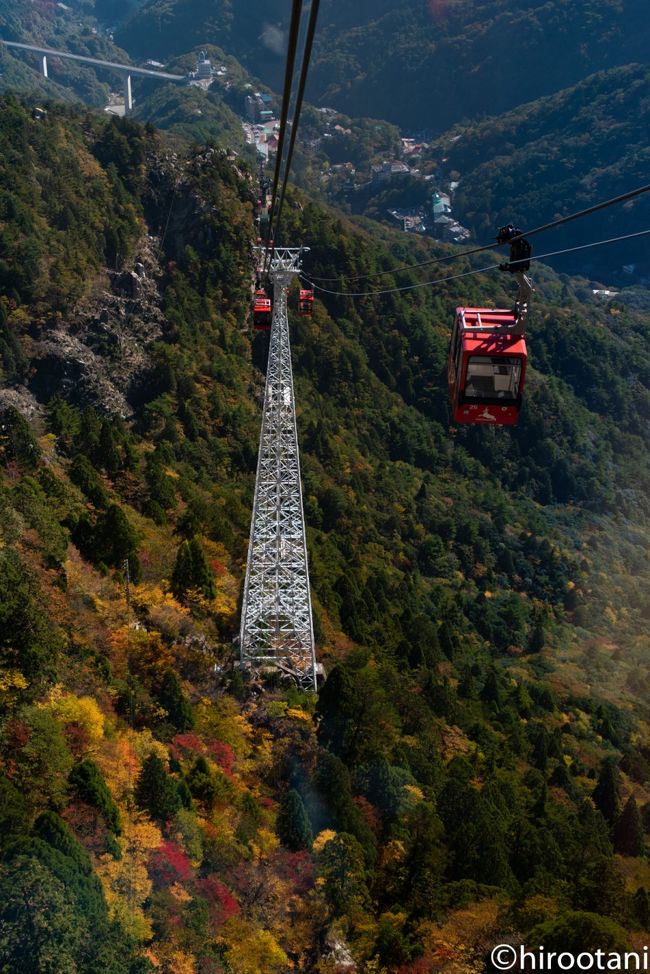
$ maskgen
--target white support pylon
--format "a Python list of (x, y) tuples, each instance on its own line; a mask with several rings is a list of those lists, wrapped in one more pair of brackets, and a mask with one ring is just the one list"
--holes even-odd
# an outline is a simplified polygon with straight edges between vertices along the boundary
[(133, 109), (132, 84), (131, 75), (127, 73), (124, 78), (124, 112), (125, 116), (130, 115)]
[(254, 501), (242, 611), (240, 635), (241, 665), (246, 670), (276, 669), (292, 677), (302, 689), (317, 689), (317, 674), (297, 434), (287, 306), (287, 288), (300, 268), (300, 250), (278, 247), (271, 256), (269, 274), (274, 290), (273, 312)]

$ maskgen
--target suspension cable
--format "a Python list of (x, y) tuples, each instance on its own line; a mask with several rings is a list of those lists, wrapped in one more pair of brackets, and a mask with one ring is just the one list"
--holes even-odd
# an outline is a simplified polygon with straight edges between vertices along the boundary
[[(403, 271), (450, 261), (492, 250), (497, 245), (493, 243), (464, 251), (410, 264), (406, 264), (373, 274), (365, 274), (348, 277), (344, 274), (337, 277), (314, 277), (313, 280), (325, 283), (338, 281), (342, 277), (351, 282), (366, 279), (371, 280), (375, 278)], [(559, 226), (582, 217), (586, 216), (613, 205), (627, 201), (650, 191), (650, 183), (636, 189), (612, 198), (530, 230), (522, 232), (508, 240), (508, 244), (521, 237), (528, 237)]]
[[(409, 291), (431, 286), (435, 286), (478, 274), (501, 268), (501, 264), (492, 264), (485, 267), (478, 268), (455, 275), (425, 282), (386, 289), (361, 292), (344, 292), (329, 290), (318, 285), (301, 273), (301, 278), (312, 288), (326, 294), (344, 297), (367, 297)], [(527, 258), (531, 261), (537, 261), (553, 257), (648, 235), (650, 234), (650, 229), (641, 231), (576, 246)], [(517, 261), (509, 261), (510, 266), (516, 266)]]
[(278, 209), (275, 230), (277, 235), (280, 224), (286, 191), (297, 134), (310, 60), (319, 9), (320, 0), (312, 0), (300, 76), (290, 140), (285, 166), (284, 176)]
[(268, 233), (263, 265), (266, 268), (270, 242), (273, 238), (273, 221), (277, 197), (277, 192), (281, 168), (292, 87), (302, 8), (302, 0), (293, 0), (284, 84), (280, 127), (269, 215)]

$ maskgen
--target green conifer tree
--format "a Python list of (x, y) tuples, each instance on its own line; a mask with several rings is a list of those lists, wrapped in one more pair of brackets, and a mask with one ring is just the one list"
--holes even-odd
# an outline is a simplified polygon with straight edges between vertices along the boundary
[(208, 564), (204, 551), (198, 538), (194, 537), (189, 543), (190, 552), (191, 554), (194, 586), (200, 590), (206, 599), (211, 600), (215, 598), (216, 594), (216, 589), (213, 575)]
[(190, 729), (194, 726), (194, 716), (191, 704), (184, 693), (177, 675), (172, 669), (167, 669), (164, 675), (161, 689), (158, 697), (162, 706), (167, 712), (169, 722), (181, 733)]
[(624, 808), (614, 826), (612, 837), (613, 844), (616, 852), (628, 856), (643, 856), (645, 849), (644, 836), (640, 813), (634, 796), (630, 796)]
[(634, 898), (634, 912), (639, 923), (644, 930), (648, 930), (650, 926), (650, 900), (647, 892), (644, 887), (639, 887), (636, 892)]
[(151, 753), (144, 763), (135, 790), (135, 796), (137, 804), (148, 812), (152, 819), (163, 823), (171, 819), (179, 808), (181, 803), (176, 783), (167, 772), (162, 761), (156, 754)]
[(199, 540), (195, 537), (188, 541), (183, 541), (178, 550), (172, 574), (171, 583), (172, 592), (176, 598), (183, 599), (191, 590), (198, 590), (207, 599), (213, 599), (216, 594), (216, 589), (213, 576), (208, 564), (205, 554)]
[(299, 794), (295, 789), (290, 789), (283, 799), (277, 821), (277, 832), (282, 844), (293, 851), (298, 851), (304, 849), (311, 849), (313, 838), (311, 826), (302, 800)]
[(69, 776), (69, 781), (83, 801), (99, 810), (103, 816), (109, 829), (117, 834), (121, 833), (121, 820), (119, 810), (97, 765), (91, 759), (84, 759), (73, 768)]
[(592, 796), (595, 805), (602, 813), (607, 822), (612, 826), (616, 820), (620, 809), (619, 774), (615, 761), (611, 758), (603, 761), (598, 781)]
[(492, 704), (498, 708), (501, 704), (501, 690), (495, 669), (491, 669), (488, 673), (485, 683), (481, 691), (480, 696), (481, 700), (488, 704)]

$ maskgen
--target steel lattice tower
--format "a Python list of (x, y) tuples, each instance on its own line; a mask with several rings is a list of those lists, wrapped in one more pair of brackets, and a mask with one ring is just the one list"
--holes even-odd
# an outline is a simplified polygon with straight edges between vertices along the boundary
[(300, 470), (287, 306), (287, 289), (300, 267), (300, 250), (277, 248), (273, 254), (269, 271), (274, 291), (273, 313), (255, 491), (241, 620), (240, 647), (242, 667), (249, 670), (278, 669), (290, 676), (304, 689), (317, 689), (316, 663)]

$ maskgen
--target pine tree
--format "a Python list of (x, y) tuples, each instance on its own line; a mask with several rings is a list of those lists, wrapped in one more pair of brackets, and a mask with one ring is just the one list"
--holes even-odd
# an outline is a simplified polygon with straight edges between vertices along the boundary
[(592, 796), (595, 805), (601, 812), (610, 826), (615, 822), (620, 810), (619, 779), (618, 769), (615, 762), (611, 759), (607, 759), (602, 765), (598, 781)]
[(544, 726), (540, 724), (532, 724), (530, 727), (533, 748), (531, 756), (531, 764), (545, 774), (548, 767), (548, 744), (549, 736)]
[(192, 558), (188, 541), (184, 541), (180, 546), (177, 553), (171, 580), (171, 587), (173, 595), (178, 599), (182, 599), (185, 595), (192, 587), (193, 580), (192, 563)]
[(440, 626), (438, 634), (440, 647), (443, 653), (448, 659), (453, 660), (456, 649), (456, 642), (453, 629), (447, 621), (444, 621)]
[(345, 751), (350, 733), (351, 717), (355, 709), (355, 698), (353, 684), (348, 671), (342, 664), (336, 664), (332, 669), (321, 689), (316, 709), (316, 713), (320, 720), (318, 728), (318, 737), (320, 743), (338, 755)]
[(216, 594), (216, 589), (213, 575), (208, 564), (204, 551), (198, 538), (194, 537), (189, 543), (193, 570), (194, 586), (200, 590), (206, 599), (211, 600), (215, 598)]
[(637, 919), (643, 929), (647, 931), (650, 927), (650, 902), (647, 891), (643, 887), (639, 887), (636, 892), (634, 898), (634, 911)]
[(545, 645), (546, 640), (543, 619), (541, 614), (538, 614), (529, 636), (527, 649), (529, 653), (533, 654), (541, 652)]
[(29, 424), (15, 407), (9, 406), (0, 412), (0, 462), (14, 462), (26, 469), (33, 469), (37, 467), (41, 457), (41, 450), (33, 434)]
[(193, 538), (189, 541), (184, 541), (178, 550), (172, 574), (171, 584), (172, 592), (177, 599), (183, 599), (191, 590), (198, 590), (206, 599), (213, 600), (217, 594), (213, 576), (210, 570), (203, 548), (197, 538)]
[(632, 795), (628, 800), (614, 827), (612, 838), (616, 852), (628, 856), (643, 856), (645, 849), (644, 836), (640, 813), (635, 799)]
[(98, 766), (91, 759), (83, 759), (72, 770), (69, 777), (70, 784), (75, 787), (80, 798), (89, 805), (96, 807), (103, 816), (109, 829), (117, 834), (121, 833), (121, 822), (119, 810), (105, 781)]
[(194, 716), (191, 704), (183, 692), (180, 682), (176, 674), (172, 669), (167, 669), (164, 675), (161, 689), (158, 697), (161, 704), (167, 712), (169, 722), (181, 733), (191, 729), (194, 725)]
[(151, 753), (144, 763), (135, 790), (136, 803), (141, 807), (145, 809), (154, 820), (165, 822), (172, 818), (180, 806), (181, 802), (175, 781), (168, 774), (162, 761), (156, 754)]
[(481, 691), (480, 696), (481, 700), (488, 704), (493, 704), (498, 708), (501, 704), (501, 691), (497, 675), (495, 670), (491, 669), (488, 674), (484, 685)]
[(118, 442), (112, 424), (103, 420), (101, 428), (99, 449), (101, 460), (101, 465), (109, 475), (113, 475), (119, 471), (122, 465), (122, 458), (118, 446)]
[(312, 829), (302, 800), (296, 789), (290, 789), (283, 799), (277, 820), (277, 832), (282, 844), (293, 851), (299, 851), (305, 849), (311, 850), (313, 839)]
[(466, 699), (476, 699), (477, 693), (476, 682), (471, 667), (467, 664), (462, 671), (457, 690), (459, 697)]

